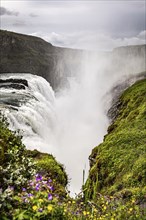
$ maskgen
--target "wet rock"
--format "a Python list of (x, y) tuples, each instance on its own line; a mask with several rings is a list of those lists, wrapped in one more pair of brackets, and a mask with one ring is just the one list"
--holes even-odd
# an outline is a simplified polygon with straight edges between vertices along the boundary
[(11, 88), (21, 90), (21, 89), (24, 90), (27, 86), (28, 88), (28, 84), (27, 80), (23, 79), (15, 79), (11, 78), (9, 79), (0, 79), (0, 88)]

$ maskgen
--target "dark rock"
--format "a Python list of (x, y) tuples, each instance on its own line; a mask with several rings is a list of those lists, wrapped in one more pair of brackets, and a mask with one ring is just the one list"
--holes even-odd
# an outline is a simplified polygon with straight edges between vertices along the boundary
[(25, 88), (25, 86), (21, 84), (13, 83), (14, 84), (8, 83), (10, 84), (0, 84), (0, 88), (11, 88), (21, 90), (21, 89), (24, 90)]
[(0, 85), (3, 84), (9, 84), (7, 83), (14, 84), (20, 84), (25, 86), (28, 87), (28, 83), (27, 80), (23, 79), (15, 79), (12, 78), (8, 79), (0, 79)]
[[(121, 95), (123, 91), (127, 90), (126, 89), (137, 81), (143, 79), (145, 79), (146, 77), (146, 71), (138, 74), (134, 77), (132, 75), (130, 76), (124, 81), (113, 87), (110, 92), (112, 95), (112, 100), (110, 109), (107, 111), (107, 115), (111, 123), (113, 123), (117, 117), (120, 110), (121, 104), (122, 104), (120, 98)], [(111, 132), (113, 128), (114, 127), (110, 126), (109, 125), (108, 132)]]
[[(145, 194), (145, 190), (144, 188), (146, 180), (145, 164), (146, 150), (145, 152), (146, 134), (146, 119), (145, 115), (146, 103), (146, 79), (139, 80), (137, 77), (138, 81), (131, 86), (126, 89), (120, 96), (120, 102), (112, 108), (113, 113), (120, 109), (119, 113), (115, 119), (113, 124), (110, 125), (108, 129), (108, 133), (104, 139), (103, 143), (102, 143), (93, 149), (91, 154), (89, 157), (90, 166), (89, 175), (84, 187), (86, 189), (85, 194), (85, 199), (97, 199), (97, 192), (106, 195), (113, 195), (125, 199), (129, 199), (133, 196), (138, 200), (142, 201), (144, 205)], [(146, 72), (138, 75), (141, 76), (145, 76)], [(119, 91), (117, 86), (114, 91)], [(118, 87), (123, 89), (123, 87)]]
[(0, 30), (0, 73), (28, 73), (35, 74), (44, 78), (50, 83), (53, 89), (57, 90), (68, 83), (68, 77), (73, 76), (80, 72), (80, 68), (82, 68), (83, 60), (85, 64), (93, 60), (97, 60), (99, 63), (106, 60), (105, 66), (102, 71), (104, 75), (104, 73), (112, 75), (113, 72), (119, 74), (119, 72), (124, 73), (136, 73), (141, 72), (145, 70), (145, 61), (146, 45), (130, 46), (117, 48), (110, 52), (97, 52), (73, 49), (62, 48), (56, 47), (40, 38), (27, 35), (20, 34), (12, 32)]
[(61, 48), (53, 46), (49, 43), (40, 38), (11, 32), (0, 30), (0, 73), (29, 73), (44, 77), (51, 85), (55, 89), (62, 84), (66, 83), (67, 79), (66, 74), (71, 75), (75, 73), (79, 65), (80, 61), (77, 56), (83, 52), (81, 50), (77, 50)]
[(9, 79), (0, 79), (0, 88), (11, 88), (20, 90), (24, 90), (26, 88), (24, 87), (28, 87), (28, 83), (27, 80), (23, 79), (15, 79), (11, 78)]

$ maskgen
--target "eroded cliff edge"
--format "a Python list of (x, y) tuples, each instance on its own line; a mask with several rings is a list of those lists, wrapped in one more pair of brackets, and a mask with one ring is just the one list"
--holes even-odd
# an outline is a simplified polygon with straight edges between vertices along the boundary
[(76, 50), (56, 47), (42, 39), (38, 37), (30, 36), (8, 31), (0, 30), (0, 73), (29, 73), (41, 76), (47, 80), (55, 90), (60, 84), (63, 84), (66, 80), (66, 76), (74, 74), (79, 63), (80, 62), (78, 58), (83, 52), (80, 50)]
[(113, 72), (121, 73), (130, 74), (141, 72), (145, 70), (145, 63), (146, 45), (128, 46), (116, 48), (110, 52), (105, 52), (89, 51), (73, 49), (58, 47), (56, 47), (40, 38), (28, 35), (20, 34), (8, 31), (0, 30), (0, 73), (29, 73), (41, 76), (47, 80), (55, 90), (63, 86), (67, 83), (69, 77), (75, 77), (76, 75), (81, 73), (81, 69), (84, 73), (84, 66), (89, 63), (89, 75), (90, 73), (90, 62), (93, 60), (97, 61), (97, 64), (104, 64), (104, 68), (102, 68), (102, 72), (107, 74), (111, 74)]
[(145, 201), (146, 185), (145, 187), (146, 179), (146, 78), (137, 82), (126, 90), (123, 93), (120, 97), (117, 107), (117, 116), (113, 123), (108, 127), (108, 133), (105, 137), (103, 143), (93, 149), (91, 154), (89, 158), (90, 163), (90, 167), (89, 176), (85, 185), (85, 197), (88, 199), (96, 199), (98, 194), (100, 193), (108, 195), (119, 195), (125, 198), (134, 195), (141, 201)]

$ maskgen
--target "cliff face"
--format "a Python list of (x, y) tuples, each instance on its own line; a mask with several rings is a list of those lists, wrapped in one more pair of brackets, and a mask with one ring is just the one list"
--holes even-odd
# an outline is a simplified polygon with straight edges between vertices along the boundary
[[(125, 73), (126, 74), (139, 73), (146, 70), (146, 66), (145, 62), (146, 58), (146, 45), (135, 45), (131, 46), (125, 46), (117, 48), (114, 49), (112, 53), (111, 60), (111, 67), (114, 67), (114, 71), (118, 71), (117, 72), (121, 71)], [(120, 68), (121, 70), (118, 69)]]
[(61, 48), (55, 47), (40, 38), (36, 37), (29, 36), (6, 31), (0, 30), (0, 73), (29, 73), (44, 77), (50, 83), (53, 88), (57, 88), (59, 84), (64, 83), (65, 78), (67, 74), (72, 74), (69, 69), (69, 62), (66, 62), (66, 55), (68, 60), (72, 60), (72, 66), (74, 66), (71, 71), (75, 71), (75, 67), (78, 62), (77, 55), (81, 53), (81, 51)]
[(121, 96), (118, 103), (117, 108), (117, 116), (113, 123), (108, 127), (108, 133), (105, 137), (103, 143), (93, 149), (91, 154), (89, 158), (90, 164), (90, 169), (89, 176), (85, 185), (85, 194), (86, 198), (95, 199), (99, 193), (114, 195), (120, 194), (124, 197), (122, 198), (134, 195), (141, 199), (144, 199), (144, 195), (146, 192), (145, 181), (146, 183), (146, 150), (145, 152), (146, 146), (146, 79), (137, 82), (126, 90)]
[[(66, 84), (69, 76), (74, 76), (81, 73), (81, 68), (84, 73), (84, 67), (88, 65), (88, 69), (90, 69), (90, 65), (96, 65), (101, 66), (101, 71), (111, 75), (111, 78), (114, 71), (118, 74), (122, 73), (136, 73), (141, 72), (146, 70), (145, 61), (146, 45), (134, 46), (123, 47), (117, 48), (112, 52), (104, 53), (99, 53), (88, 51), (70, 49), (55, 47), (40, 38), (26, 35), (19, 34), (7, 31), (0, 30), (0, 73), (29, 73), (44, 77), (51, 85), (55, 89), (57, 89), (63, 85)], [(100, 65), (103, 63), (105, 65)], [(95, 61), (93, 64), (93, 60)]]

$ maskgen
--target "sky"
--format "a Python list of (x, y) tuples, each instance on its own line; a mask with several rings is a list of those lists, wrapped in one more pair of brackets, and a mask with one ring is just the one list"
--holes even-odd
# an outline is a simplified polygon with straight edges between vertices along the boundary
[(53, 44), (54, 45), (64, 47), (84, 49), (95, 50), (111, 50), (116, 47), (120, 46), (140, 44), (146, 43), (146, 19), (145, 15), (146, 11), (146, 0), (140, 0), (135, 1), (131, 0), (115, 1), (110, 0), (106, 1), (105, 0), (99, 1), (72, 1), (68, 0), (64, 1), (36, 0), (0, 0), (0, 28), (2, 29), (30, 35), (38, 36)]

